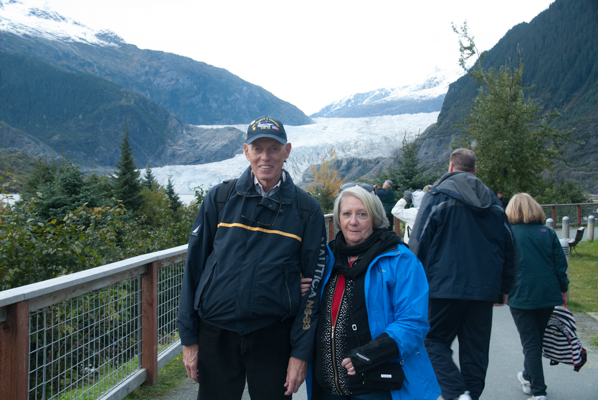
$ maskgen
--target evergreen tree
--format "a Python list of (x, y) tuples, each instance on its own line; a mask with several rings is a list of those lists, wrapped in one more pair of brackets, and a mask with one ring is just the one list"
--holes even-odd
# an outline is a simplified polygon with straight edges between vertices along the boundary
[(427, 185), (432, 184), (440, 177), (440, 174), (432, 170), (430, 165), (421, 162), (418, 153), (417, 144), (419, 135), (415, 138), (413, 142), (408, 142), (405, 134), (398, 157), (392, 157), (395, 162), (393, 166), (388, 167), (376, 177), (376, 182), (383, 182), (387, 179), (393, 181), (393, 188), (396, 198), (401, 198), (406, 190), (415, 191), (413, 190), (422, 189)]
[(167, 186), (165, 192), (169, 200), (170, 206), (171, 209), (175, 212), (181, 207), (183, 206), (183, 203), (181, 202), (179, 197), (174, 190), (174, 186), (172, 181), (171, 176), (169, 176)]
[(142, 183), (142, 185), (150, 190), (154, 190), (158, 185), (157, 181), (154, 176), (152, 172), (151, 167), (149, 160), (148, 160), (144, 176)]
[(308, 184), (306, 190), (317, 199), (324, 213), (331, 213), (333, 209), (335, 196), (339, 193), (340, 187), (345, 180), (338, 177), (338, 172), (332, 165), (332, 161), (336, 160), (337, 156), (333, 148), (330, 148), (327, 156), (323, 156), (320, 167), (312, 166), (312, 171), (314, 175), (314, 180)]
[(120, 145), (121, 153), (120, 159), (116, 166), (117, 168), (116, 175), (114, 178), (114, 194), (117, 200), (121, 201), (127, 210), (135, 212), (141, 205), (144, 198), (140, 195), (141, 187), (139, 180), (140, 173), (136, 169), (136, 164), (133, 157), (132, 150), (129, 143), (129, 132), (128, 123), (125, 122), (125, 132), (122, 141)]
[(478, 176), (487, 186), (496, 191), (501, 190), (507, 197), (520, 192), (528, 192), (534, 197), (542, 191), (542, 173), (547, 170), (552, 171), (554, 162), (561, 159), (567, 143), (574, 142), (570, 132), (562, 132), (548, 124), (560, 115), (557, 111), (542, 115), (542, 109), (534, 98), (525, 97), (524, 92), (534, 88), (522, 86), (523, 64), (519, 56), (517, 66), (513, 69), (507, 65), (498, 70), (482, 68), (482, 64), (485, 52), (481, 54), (475, 66), (467, 71), (466, 61), (477, 53), (474, 41), (469, 35), (466, 22), (459, 30), (453, 26), (453, 30), (460, 35), (460, 64), (476, 82), (481, 85), (478, 96), (465, 120), (455, 126), (464, 129), (462, 139), (455, 142), (452, 147), (473, 147), (477, 156)]

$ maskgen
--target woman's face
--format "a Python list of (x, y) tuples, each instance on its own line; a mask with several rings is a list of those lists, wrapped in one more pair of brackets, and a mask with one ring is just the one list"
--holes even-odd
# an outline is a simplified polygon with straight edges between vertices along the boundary
[(355, 246), (365, 241), (370, 236), (373, 231), (373, 219), (367, 214), (366, 209), (362, 202), (358, 198), (349, 195), (342, 199), (340, 207), (340, 226), (348, 246)]

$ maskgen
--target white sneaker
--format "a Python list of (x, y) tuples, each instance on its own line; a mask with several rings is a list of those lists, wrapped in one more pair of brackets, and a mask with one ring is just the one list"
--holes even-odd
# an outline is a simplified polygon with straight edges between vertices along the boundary
[(547, 397), (545, 396), (533, 396), (528, 399), (529, 400), (547, 400)]
[[(531, 388), (531, 384), (528, 380), (524, 379), (523, 375), (523, 371), (519, 371), (517, 375), (517, 377), (519, 381), (522, 385), (522, 389), (525, 394), (532, 394)], [(533, 396), (532, 399), (533, 400)]]
[(459, 396), (458, 400), (472, 400), (471, 396), (468, 394), (471, 392), (467, 391), (465, 393)]

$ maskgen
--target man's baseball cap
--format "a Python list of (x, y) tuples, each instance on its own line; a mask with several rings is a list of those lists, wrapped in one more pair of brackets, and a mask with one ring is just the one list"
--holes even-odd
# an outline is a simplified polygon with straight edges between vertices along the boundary
[(287, 136), (283, 124), (279, 121), (270, 117), (262, 117), (251, 122), (247, 130), (246, 144), (251, 144), (254, 140), (265, 137), (274, 139), (284, 145), (287, 143)]

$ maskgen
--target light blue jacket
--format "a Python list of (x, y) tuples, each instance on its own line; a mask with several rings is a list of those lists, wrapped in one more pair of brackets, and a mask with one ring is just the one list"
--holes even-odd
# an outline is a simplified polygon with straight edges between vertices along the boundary
[[(368, 268), (365, 280), (365, 298), (371, 337), (375, 338), (385, 332), (398, 343), (400, 357), (390, 362), (402, 362), (405, 378), (401, 390), (391, 392), (393, 400), (436, 400), (441, 393), (434, 371), (424, 346), (424, 339), (429, 329), (428, 316), (428, 285), (422, 264), (417, 258), (402, 242), (395, 250), (389, 251), (375, 258)], [(334, 257), (328, 247), (325, 276), (321, 284), (325, 285), (331, 275)], [(308, 396), (311, 400), (311, 373), (307, 380)]]

